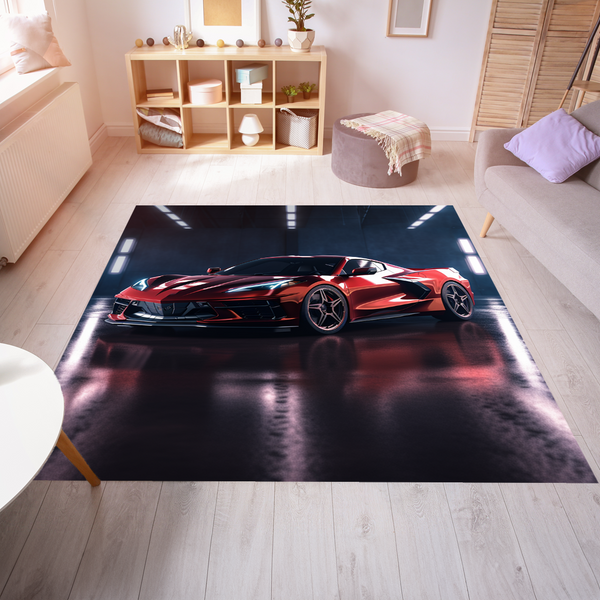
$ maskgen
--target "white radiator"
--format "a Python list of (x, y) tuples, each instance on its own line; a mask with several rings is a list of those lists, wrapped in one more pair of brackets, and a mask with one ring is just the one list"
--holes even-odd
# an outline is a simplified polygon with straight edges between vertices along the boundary
[(76, 83), (65, 83), (38, 102), (0, 131), (0, 258), (5, 257), (10, 262), (15, 262), (50, 218), (92, 163), (79, 87)]

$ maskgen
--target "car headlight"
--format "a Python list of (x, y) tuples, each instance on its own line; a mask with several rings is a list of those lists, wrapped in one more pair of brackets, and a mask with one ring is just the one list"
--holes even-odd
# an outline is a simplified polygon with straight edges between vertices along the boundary
[(131, 286), (132, 288), (140, 291), (144, 291), (148, 286), (148, 278), (145, 278), (135, 283)]
[(271, 290), (278, 289), (292, 285), (296, 284), (293, 280), (287, 279), (268, 282), (263, 282), (240, 287), (234, 288), (227, 290), (228, 293), (243, 292), (249, 291), (264, 290)]

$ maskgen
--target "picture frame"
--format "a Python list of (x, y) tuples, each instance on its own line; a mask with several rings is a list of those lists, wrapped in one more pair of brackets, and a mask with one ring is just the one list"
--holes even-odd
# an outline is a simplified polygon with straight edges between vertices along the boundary
[(432, 0), (390, 0), (389, 5), (386, 37), (427, 37), (429, 28), (430, 17)]
[(245, 45), (256, 45), (261, 37), (261, 0), (241, 0), (242, 20), (241, 26), (221, 25), (206, 25), (204, 19), (204, 0), (184, 0), (186, 24), (187, 30), (192, 32), (194, 39), (202, 38), (207, 45), (215, 45), (218, 39), (222, 39), (226, 45), (234, 45), (238, 39), (242, 39)]

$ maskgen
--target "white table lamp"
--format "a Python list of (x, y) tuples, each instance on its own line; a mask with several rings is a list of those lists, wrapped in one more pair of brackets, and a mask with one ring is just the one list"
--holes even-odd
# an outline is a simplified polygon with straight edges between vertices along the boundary
[(242, 140), (245, 145), (250, 146), (256, 145), (259, 139), (259, 134), (264, 131), (264, 130), (256, 114), (245, 114), (239, 127), (239, 131), (242, 135)]

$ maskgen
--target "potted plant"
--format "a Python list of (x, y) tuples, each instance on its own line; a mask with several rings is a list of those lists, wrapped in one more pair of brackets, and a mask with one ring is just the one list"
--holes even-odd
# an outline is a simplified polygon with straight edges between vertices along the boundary
[(303, 96), (305, 100), (310, 99), (312, 91), (316, 88), (316, 84), (307, 82), (303, 82), (299, 84), (298, 89), (303, 92)]
[(287, 101), (290, 103), (294, 102), (295, 97), (298, 93), (298, 91), (296, 87), (292, 85), (286, 85), (281, 88), (281, 90), (285, 95), (287, 97)]
[(314, 14), (308, 14), (312, 0), (281, 0), (291, 15), (287, 21), (294, 23), (295, 29), (288, 30), (288, 39), (291, 50), (295, 52), (308, 52), (314, 40), (315, 34), (314, 30), (305, 28), (305, 22), (314, 16)]

